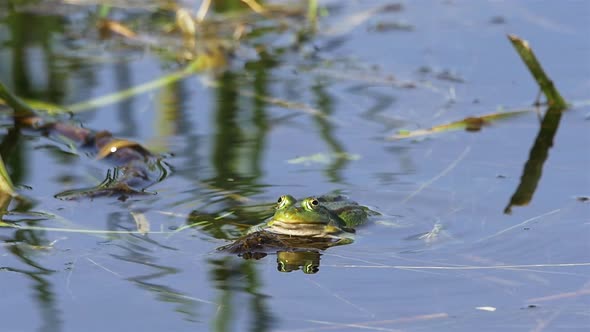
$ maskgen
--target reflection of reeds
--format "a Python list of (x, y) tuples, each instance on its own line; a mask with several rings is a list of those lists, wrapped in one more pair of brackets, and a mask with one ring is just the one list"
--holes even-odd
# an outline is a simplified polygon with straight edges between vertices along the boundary
[[(62, 321), (60, 307), (58, 302), (60, 297), (56, 292), (51, 276), (57, 272), (44, 266), (37, 257), (37, 253), (51, 248), (55, 242), (50, 242), (46, 237), (44, 232), (27, 230), (18, 230), (9, 238), (5, 238), (2, 243), (8, 247), (8, 251), (20, 262), (17, 266), (25, 265), (25, 267), (19, 267), (3, 266), (1, 270), (16, 273), (27, 278), (31, 283), (30, 290), (33, 297), (36, 301), (41, 318), (41, 322), (40, 331), (60, 331), (62, 326)], [(26, 291), (21, 291), (21, 295), (26, 293)]]
[[(238, 260), (232, 257), (225, 257), (222, 259), (211, 259), (209, 262), (211, 266), (210, 271), (211, 278), (219, 294), (216, 302), (219, 306), (212, 323), (215, 331), (231, 331), (232, 327), (231, 323), (235, 321), (237, 315), (236, 311), (241, 310), (248, 310), (247, 316), (250, 317), (250, 327), (241, 326), (239, 330), (250, 331), (270, 331), (272, 326), (276, 320), (271, 311), (268, 305), (268, 295), (262, 293), (261, 289), (264, 285), (260, 279), (256, 264), (251, 260)], [(249, 299), (248, 305), (244, 306), (242, 301), (236, 301), (237, 295), (246, 295)]]
[(0, 157), (0, 195), (4, 196), (4, 195), (8, 194), (8, 195), (12, 196), (16, 195), (14, 188), (14, 186), (6, 169), (4, 162), (1, 156)]
[(503, 212), (510, 215), (512, 206), (523, 206), (528, 204), (532, 199), (542, 175), (543, 166), (549, 155), (549, 150), (553, 145), (553, 140), (558, 128), (562, 113), (560, 109), (550, 107), (544, 116), (538, 134), (530, 151), (529, 158), (525, 164), (519, 185), (512, 196), (509, 203)]
[(545, 73), (529, 45), (527, 41), (521, 39), (514, 35), (508, 35), (509, 39), (534, 78), (547, 100), (548, 108), (542, 120), (540, 129), (523, 170), (519, 185), (511, 198), (509, 203), (503, 212), (510, 215), (512, 206), (518, 206), (527, 205), (532, 199), (541, 177), (544, 163), (547, 159), (549, 150), (553, 145), (553, 139), (557, 131), (561, 117), (563, 111), (567, 109), (567, 104), (551, 80)]

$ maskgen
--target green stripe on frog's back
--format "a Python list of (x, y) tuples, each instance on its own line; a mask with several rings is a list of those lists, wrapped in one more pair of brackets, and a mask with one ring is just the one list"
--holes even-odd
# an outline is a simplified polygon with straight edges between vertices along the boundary
[(369, 215), (361, 206), (349, 206), (333, 210), (332, 211), (345, 222), (347, 227), (353, 228), (361, 225), (367, 222)]

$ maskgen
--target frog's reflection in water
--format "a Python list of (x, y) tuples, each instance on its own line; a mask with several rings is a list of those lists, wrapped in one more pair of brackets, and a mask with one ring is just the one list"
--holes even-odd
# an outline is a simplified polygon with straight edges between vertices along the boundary
[(349, 238), (340, 239), (328, 238), (298, 237), (272, 233), (264, 231), (260, 231), (246, 235), (232, 243), (228, 245), (218, 248), (218, 250), (235, 254), (247, 260), (258, 260), (266, 257), (270, 253), (276, 253), (277, 259), (277, 269), (281, 272), (289, 272), (300, 270), (307, 274), (314, 274), (319, 272), (320, 260), (320, 252), (334, 246), (349, 244), (354, 241)]
[[(321, 254), (317, 251), (276, 251), (277, 261), (277, 270), (280, 272), (290, 272), (300, 270), (306, 274), (314, 274), (319, 272)], [(253, 252), (255, 253), (248, 252), (240, 255), (243, 259), (250, 260), (258, 260), (267, 257), (269, 254), (262, 252)]]
[(319, 272), (320, 260), (321, 253), (314, 251), (306, 251), (300, 252), (278, 251), (277, 254), (277, 265), (278, 271), (283, 272), (290, 272), (295, 271), (300, 269), (306, 274), (314, 274)]

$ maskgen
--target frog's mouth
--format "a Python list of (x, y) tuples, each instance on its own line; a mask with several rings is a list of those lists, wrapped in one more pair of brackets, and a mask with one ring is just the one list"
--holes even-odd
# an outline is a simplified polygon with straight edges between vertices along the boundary
[(268, 231), (278, 234), (298, 236), (320, 237), (324, 237), (344, 232), (341, 228), (323, 223), (292, 223), (276, 220), (267, 228), (267, 232)]

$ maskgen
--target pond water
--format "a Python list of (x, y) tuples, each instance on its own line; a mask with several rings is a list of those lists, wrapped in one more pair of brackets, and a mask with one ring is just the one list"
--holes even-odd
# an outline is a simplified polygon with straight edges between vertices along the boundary
[[(98, 14), (96, 3), (65, 5), (58, 1), (10, 1), (0, 4), (0, 81), (23, 98), (76, 108), (75, 114), (57, 118), (137, 142), (163, 156), (171, 175), (146, 189), (153, 194), (63, 200), (53, 197), (62, 191), (97, 186), (114, 165), (99, 161), (59, 139), (44, 137), (35, 131), (16, 131), (7, 108), (2, 109), (2, 155), (13, 181), (28, 204), (12, 203), (2, 218), (9, 226), (1, 228), (2, 331), (163, 331), (333, 331), (358, 330), (399, 331), (587, 331), (590, 327), (590, 152), (590, 24), (590, 3), (582, 1), (530, 1), (510, 2), (484, 1), (417, 1), (398, 3), (378, 1), (321, 1), (317, 33), (299, 29), (309, 23), (300, 15), (287, 15), (286, 5), (297, 11), (307, 2), (277, 2), (284, 9), (266, 17), (237, 11), (224, 17), (222, 5), (211, 8), (208, 18), (231, 21), (199, 34), (203, 54), (216, 58), (211, 34), (234, 46), (221, 68), (211, 68), (119, 101), (92, 108), (74, 107), (79, 103), (161, 78), (186, 66), (181, 36), (165, 23), (174, 21), (174, 13), (156, 7), (133, 7), (133, 0), (112, 9), (109, 16), (139, 32), (139, 38), (99, 39), (94, 23)], [(246, 229), (235, 224), (256, 224), (257, 219), (220, 223), (242, 206), (273, 202), (284, 193), (302, 197), (339, 192), (382, 213), (357, 230), (354, 243), (296, 257), (292, 272), (279, 272), (277, 265), (288, 253), (270, 253), (259, 261), (216, 251)], [(541, 128), (539, 114), (532, 111), (493, 123), (476, 132), (457, 130), (409, 139), (390, 139), (401, 130), (417, 130), (502, 110), (531, 109), (539, 89), (506, 37), (509, 32), (528, 40), (548, 75), (571, 106), (554, 125), (555, 136), (546, 161), (536, 164), (540, 179), (529, 204), (506, 211)], [(309, 261), (320, 265), (307, 274), (302, 270)], [(196, 12), (199, 1), (184, 1), (186, 7)], [(234, 39), (240, 30), (247, 37)]]

